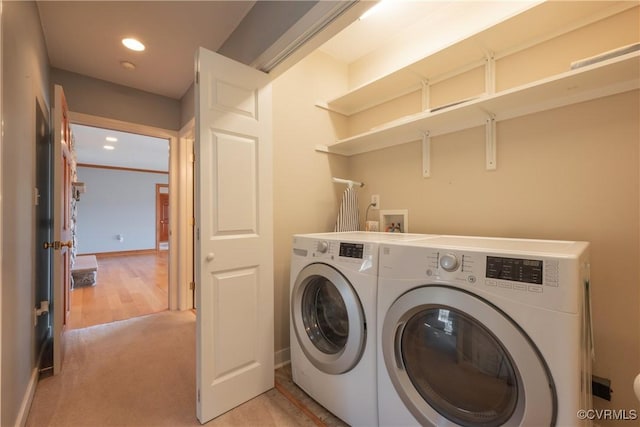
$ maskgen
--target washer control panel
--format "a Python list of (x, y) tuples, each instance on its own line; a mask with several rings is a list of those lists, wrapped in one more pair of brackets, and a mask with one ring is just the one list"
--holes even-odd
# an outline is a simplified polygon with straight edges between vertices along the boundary
[(464, 282), (472, 284), (476, 283), (477, 279), (476, 267), (478, 264), (477, 255), (473, 254), (468, 254), (444, 250), (442, 251), (434, 251), (428, 256), (427, 263), (427, 276), (436, 278), (440, 278), (448, 280), (455, 280), (459, 282)]
[(488, 255), (471, 252), (452, 251), (444, 250), (431, 250), (427, 256), (426, 275), (431, 278), (456, 282), (462, 284), (472, 285), (477, 283), (492, 287), (537, 293), (543, 292), (543, 286), (558, 287), (558, 260), (507, 257)]
[(448, 272), (452, 272), (458, 269), (459, 263), (458, 259), (455, 254), (449, 253), (444, 253), (439, 259), (439, 266)]
[(589, 254), (588, 245), (580, 242), (527, 241), (514, 240), (483, 239), (442, 238), (446, 243), (440, 244), (427, 240), (405, 245), (382, 243), (380, 247), (378, 278), (384, 287), (405, 286), (447, 286), (458, 287), (487, 298), (499, 297), (503, 301), (509, 300), (569, 313), (577, 313), (581, 305), (580, 297), (584, 291), (584, 287), (588, 277)]

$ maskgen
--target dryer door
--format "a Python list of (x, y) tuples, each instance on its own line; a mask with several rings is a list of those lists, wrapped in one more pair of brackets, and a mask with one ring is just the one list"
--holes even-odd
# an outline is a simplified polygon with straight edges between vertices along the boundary
[(393, 384), (404, 404), (422, 425), (443, 426), (493, 426), (512, 425), (549, 426), (555, 423), (557, 405), (554, 385), (547, 367), (535, 346), (521, 329), (500, 310), (483, 299), (462, 290), (440, 286), (426, 286), (408, 291), (395, 301), (385, 316), (381, 339), (384, 361)]
[(326, 264), (317, 263), (306, 266), (298, 275), (292, 291), (291, 300), (292, 320), (297, 339), (304, 353), (315, 367), (328, 374), (342, 374), (352, 369), (361, 358), (366, 340), (366, 324), (361, 304), (356, 292), (346, 278), (336, 269)]

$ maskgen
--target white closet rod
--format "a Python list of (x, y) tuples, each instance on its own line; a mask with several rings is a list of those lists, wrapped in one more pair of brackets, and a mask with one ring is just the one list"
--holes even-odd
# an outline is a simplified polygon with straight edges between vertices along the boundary
[(339, 183), (348, 185), (351, 189), (354, 186), (360, 187), (364, 187), (365, 184), (360, 182), (344, 179), (340, 178), (332, 177), (332, 181), (335, 183)]

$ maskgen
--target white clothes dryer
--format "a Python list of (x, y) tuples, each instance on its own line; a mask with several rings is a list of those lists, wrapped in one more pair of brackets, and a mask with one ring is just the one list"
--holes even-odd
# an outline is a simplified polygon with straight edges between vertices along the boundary
[(553, 241), (440, 236), (419, 242), (408, 242), (401, 245), (384, 243), (380, 247), (378, 306), (378, 379), (379, 425), (384, 426), (582, 426), (590, 423), (577, 417), (578, 410), (592, 408), (591, 389), (591, 365), (592, 349), (589, 295), (589, 243), (583, 242)]
[(376, 365), (376, 329), (378, 264), (378, 249), (380, 241), (403, 241), (422, 239), (425, 235), (394, 233), (349, 232), (345, 233), (324, 233), (294, 236), (291, 269), (290, 349), (293, 381), (311, 397), (342, 420), (353, 426), (374, 426), (378, 425)]

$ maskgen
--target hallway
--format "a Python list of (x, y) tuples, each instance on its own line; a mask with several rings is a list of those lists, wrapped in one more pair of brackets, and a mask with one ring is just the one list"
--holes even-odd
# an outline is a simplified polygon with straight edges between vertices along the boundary
[[(26, 427), (102, 427), (106, 426), (131, 427), (156, 426), (195, 427), (200, 425), (195, 414), (195, 315), (190, 311), (170, 311), (69, 331), (62, 373), (42, 379), (38, 384), (27, 422)], [(285, 367), (276, 371), (276, 387), (209, 422), (208, 426), (318, 426), (341, 427), (345, 425), (312, 401), (290, 381), (290, 372)]]
[(68, 323), (68, 329), (75, 329), (122, 320), (167, 310), (168, 306), (168, 251), (161, 251), (153, 253), (126, 255), (115, 255), (103, 254), (97, 255), (98, 268), (96, 286), (75, 288), (70, 292), (71, 308)]

